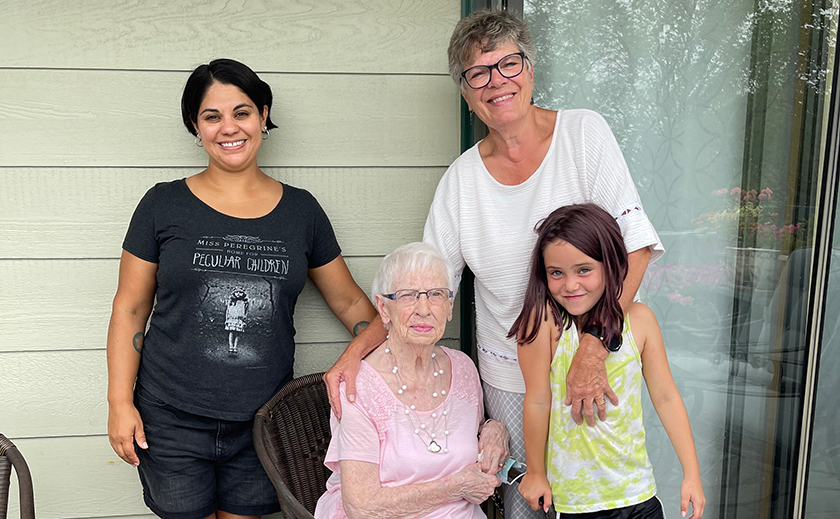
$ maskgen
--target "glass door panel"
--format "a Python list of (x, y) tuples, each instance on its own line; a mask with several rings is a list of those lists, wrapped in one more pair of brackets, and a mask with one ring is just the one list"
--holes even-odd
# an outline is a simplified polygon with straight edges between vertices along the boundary
[[(812, 227), (823, 148), (827, 71), (831, 69), (838, 8), (833, 0), (815, 2), (782, 0), (526, 0), (523, 11), (537, 43), (535, 103), (551, 109), (588, 108), (601, 112), (614, 130), (650, 218), (664, 242), (667, 254), (649, 268), (640, 294), (661, 322), (673, 372), (692, 421), (708, 503), (705, 517), (790, 518), (799, 442), (811, 264)], [(649, 452), (667, 514), (678, 517), (681, 468), (650, 403), (645, 409)]]
[(840, 415), (837, 408), (837, 396), (840, 392), (840, 221), (835, 220), (835, 232), (831, 257), (821, 349), (818, 383), (814, 416), (805, 517), (809, 519), (835, 519), (840, 509)]

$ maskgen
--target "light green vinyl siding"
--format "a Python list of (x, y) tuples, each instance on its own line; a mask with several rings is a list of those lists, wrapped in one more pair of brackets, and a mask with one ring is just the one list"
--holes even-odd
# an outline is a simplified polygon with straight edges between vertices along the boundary
[[(251, 66), (271, 85), (275, 98), (272, 117), (278, 125), (260, 151), (260, 164), (271, 176), (313, 192), (329, 215), (352, 273), (367, 292), (381, 257), (403, 243), (420, 239), (427, 210), (440, 176), (459, 152), (459, 94), (447, 75), (446, 44), (461, 11), (458, 0), (301, 0), (228, 2), (107, 0), (79, 2), (37, 0), (4, 3), (0, 18), (0, 322), (0, 430), (17, 444), (31, 466), (38, 518), (147, 517), (136, 472), (113, 453), (107, 439), (105, 339), (111, 302), (115, 292), (121, 243), (135, 204), (152, 184), (200, 172), (207, 159), (183, 127), (179, 107), (181, 90), (191, 69), (216, 57), (233, 57)], [(298, 375), (327, 369), (350, 338), (310, 284), (300, 297), (296, 313)], [(458, 317), (447, 329), (447, 343), (457, 345)], [(19, 516), (15, 485), (9, 517)]]

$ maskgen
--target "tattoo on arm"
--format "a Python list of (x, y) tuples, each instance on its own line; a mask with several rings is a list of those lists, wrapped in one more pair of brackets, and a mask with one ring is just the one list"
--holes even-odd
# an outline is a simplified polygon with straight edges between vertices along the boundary
[(144, 336), (143, 332), (139, 332), (134, 335), (132, 340), (133, 346), (138, 353), (142, 353), (143, 344)]
[(353, 332), (352, 332), (354, 337), (358, 336), (361, 331), (365, 329), (370, 323), (367, 321), (359, 321), (359, 322), (355, 324), (353, 328)]

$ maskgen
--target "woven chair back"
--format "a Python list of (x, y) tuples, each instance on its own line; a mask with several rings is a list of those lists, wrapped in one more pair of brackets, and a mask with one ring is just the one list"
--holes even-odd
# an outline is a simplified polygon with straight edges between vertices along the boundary
[(14, 444), (0, 433), (0, 519), (7, 519), (10, 483), (13, 470), (17, 474), (20, 500), (20, 513), (21, 519), (34, 519), (34, 495), (30, 471), (22, 455)]
[(299, 519), (311, 519), (318, 499), (324, 493), (326, 482), (331, 473), (323, 464), (331, 437), (329, 403), (325, 385), (322, 380), (323, 372), (295, 378), (285, 386), (268, 402), (258, 410), (254, 423), (254, 443), (259, 458), (276, 489), (284, 517)]

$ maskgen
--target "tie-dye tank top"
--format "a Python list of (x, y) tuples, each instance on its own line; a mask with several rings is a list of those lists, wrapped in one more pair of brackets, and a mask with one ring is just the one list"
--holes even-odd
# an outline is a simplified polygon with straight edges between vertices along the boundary
[(606, 365), (609, 383), (619, 399), (619, 406), (614, 406), (607, 400), (607, 422), (596, 421), (595, 427), (576, 425), (564, 403), (566, 395), (565, 378), (578, 345), (578, 335), (574, 325), (568, 330), (564, 330), (550, 368), (552, 402), (546, 459), (547, 472), (553, 496), (554, 506), (558, 512), (579, 513), (626, 507), (646, 501), (655, 495), (656, 488), (651, 465), (646, 451), (641, 402), (642, 367), (641, 358), (630, 330), (629, 319), (625, 317), (622, 346), (619, 351), (608, 354)]

